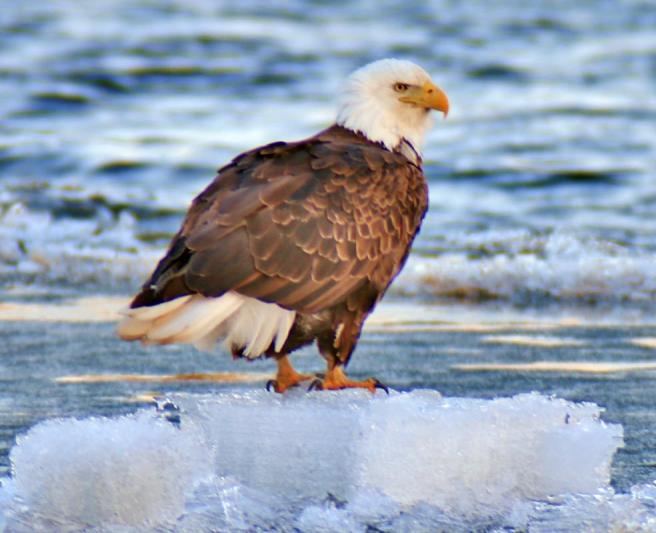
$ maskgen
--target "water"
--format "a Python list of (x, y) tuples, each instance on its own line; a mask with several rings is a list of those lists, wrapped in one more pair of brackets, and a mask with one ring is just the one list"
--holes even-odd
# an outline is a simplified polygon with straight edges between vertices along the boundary
[[(454, 370), (453, 364), (546, 361), (651, 361), (654, 347), (631, 345), (631, 338), (655, 338), (656, 266), (656, 4), (646, 0), (458, 2), (445, 0), (393, 2), (253, 2), (105, 0), (89, 3), (61, 0), (57, 2), (8, 3), (0, 12), (0, 289), (4, 303), (54, 303), (89, 295), (129, 295), (143, 280), (176, 229), (191, 199), (210, 181), (216, 169), (242, 150), (270, 141), (301, 139), (330, 124), (343, 78), (362, 63), (389, 56), (411, 59), (427, 69), (452, 100), (449, 120), (438, 120), (424, 147), (425, 171), (430, 184), (431, 208), (407, 266), (391, 290), (384, 312), (396, 314), (395, 301), (406, 307), (395, 319), (416, 324), (410, 333), (382, 328), (366, 334), (353, 362), (355, 374), (376, 374), (398, 388), (432, 387), (448, 394), (488, 397), (538, 390), (572, 399), (594, 401), (607, 408), (606, 419), (624, 424), (626, 445), (614, 463), (613, 484), (619, 491), (654, 479), (653, 371), (590, 374), (564, 370), (550, 373)], [(8, 470), (7, 451), (17, 434), (43, 418), (58, 415), (116, 414), (133, 410), (139, 394), (177, 390), (205, 391), (225, 386), (217, 383), (54, 383), (53, 378), (84, 373), (165, 373), (236, 369), (226, 357), (209, 358), (185, 348), (142, 350), (115, 340), (111, 324), (35, 322), (38, 312), (16, 322), (0, 322), (0, 447), (0, 469)], [(525, 334), (522, 319), (539, 323), (529, 335), (544, 336), (543, 321), (559, 322), (555, 334), (584, 344), (553, 347), (487, 342), (485, 332), (418, 331), (425, 308), (438, 309), (436, 323), (466, 324), (486, 316), (509, 335)], [(301, 359), (300, 367), (317, 370), (320, 364), (315, 357)], [(269, 363), (237, 369), (270, 372)]]
[(542, 304), (545, 299), (650, 303), (656, 293), (652, 258), (656, 245), (653, 217), (656, 210), (656, 5), (640, 1), (571, 3), (552, 0), (529, 6), (522, 2), (408, 2), (403, 4), (358, 1), (339, 6), (318, 2), (243, 3), (99, 1), (82, 8), (72, 1), (9, 7), (2, 14), (0, 109), (2, 124), (0, 199), (2, 218), (0, 261), (5, 286), (25, 283), (69, 285), (88, 283), (97, 291), (128, 290), (144, 275), (176, 227), (191, 198), (212, 178), (215, 169), (239, 152), (267, 141), (306, 137), (331, 122), (342, 79), (355, 68), (373, 59), (389, 56), (406, 57), (423, 65), (449, 94), (453, 108), (449, 119), (438, 123), (425, 144), (425, 169), (431, 185), (431, 210), (412, 257), (430, 287), (414, 287), (413, 276), (402, 277), (395, 288), (434, 297), (499, 298), (522, 304)]

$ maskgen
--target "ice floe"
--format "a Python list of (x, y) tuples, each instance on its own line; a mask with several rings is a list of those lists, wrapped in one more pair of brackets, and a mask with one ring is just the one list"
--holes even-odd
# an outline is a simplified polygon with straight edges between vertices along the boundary
[(71, 530), (190, 531), (414, 531), (461, 531), (515, 527), (536, 531), (567, 531), (570, 524), (589, 523), (592, 531), (628, 525), (645, 531), (656, 524), (656, 485), (634, 487), (632, 494), (615, 494), (609, 485), (611, 460), (622, 443), (622, 426), (602, 422), (600, 407), (589, 403), (574, 403), (533, 393), (490, 400), (443, 397), (433, 390), (372, 396), (361, 391), (306, 393), (300, 390), (280, 397), (263, 391), (174, 396), (159, 402), (159, 407), (116, 418), (58, 419), (42, 422), (20, 437), (11, 453), (13, 475), (0, 485), (0, 524), (8, 531), (63, 529)]

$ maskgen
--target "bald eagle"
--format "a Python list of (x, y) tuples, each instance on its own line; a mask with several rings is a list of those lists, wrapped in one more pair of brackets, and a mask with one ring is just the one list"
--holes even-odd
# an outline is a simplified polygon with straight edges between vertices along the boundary
[(263, 356), (276, 358), (278, 368), (276, 378), (266, 385), (280, 393), (312, 377), (296, 373), (288, 357), (291, 352), (315, 341), (328, 366), (322, 380), (312, 381), (316, 389), (364, 388), (373, 392), (384, 385), (374, 378), (361, 381), (350, 380), (343, 371), (355, 348), (365, 320), (403, 266), (429, 204), (420, 151), (423, 137), (431, 122), (430, 110), (439, 110), (446, 116), (449, 106), (446, 95), (422, 68), (406, 60), (387, 59), (368, 64), (351, 74), (343, 87), (335, 124), (300, 142), (276, 142), (245, 152), (220, 169), (214, 181), (195, 198), (166, 253), (130, 305), (117, 329), (120, 338), (158, 344), (190, 343), (201, 349), (211, 349), (217, 340), (223, 338), (235, 357), (257, 358)]

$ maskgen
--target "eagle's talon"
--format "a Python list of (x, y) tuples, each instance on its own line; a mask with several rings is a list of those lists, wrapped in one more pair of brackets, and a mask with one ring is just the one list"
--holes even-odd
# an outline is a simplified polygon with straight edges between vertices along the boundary
[(374, 389), (380, 389), (384, 390), (387, 395), (389, 396), (389, 387), (375, 378), (373, 378), (374, 382)]
[(314, 378), (314, 375), (308, 374), (301, 374), (296, 371), (291, 364), (287, 355), (282, 355), (277, 358), (278, 369), (274, 379), (267, 380), (266, 387), (266, 391), (271, 391), (272, 387), (276, 393), (283, 394), (290, 389), (299, 386), (304, 381)]
[(308, 387), (307, 391), (312, 391), (316, 390), (318, 391), (323, 390), (323, 383), (321, 379), (316, 379), (312, 381)]

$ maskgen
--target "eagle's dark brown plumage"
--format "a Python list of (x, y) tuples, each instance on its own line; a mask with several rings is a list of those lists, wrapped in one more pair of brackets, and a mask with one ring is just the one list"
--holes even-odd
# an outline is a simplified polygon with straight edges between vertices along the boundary
[[(159, 342), (195, 342), (201, 334), (228, 337), (234, 355), (277, 357), (279, 366), (276, 390), (283, 391), (304, 378), (293, 371), (285, 355), (317, 339), (319, 350), (328, 362), (327, 389), (361, 385), (373, 390), (377, 381), (350, 382), (338, 368), (349, 362), (365, 319), (403, 266), (428, 205), (427, 186), (421, 168), (421, 159), (408, 139), (401, 139), (392, 149), (344, 126), (335, 125), (301, 142), (270, 144), (242, 154), (220, 170), (217, 177), (193, 202), (179, 232), (174, 236), (167, 253), (134, 301), (118, 331), (123, 338)], [(239, 328), (231, 317), (249, 301), (277, 305), (261, 307), (272, 311), (277, 325), (260, 327), (259, 339), (241, 340), (245, 335), (230, 338), (230, 328)], [(214, 312), (221, 315), (214, 325), (209, 315), (189, 312), (177, 319), (186, 306), (211, 304), (217, 302)]]
[[(211, 185), (195, 199), (178, 234), (174, 238), (167, 254), (160, 262), (151, 278), (132, 302), (131, 307), (151, 306), (182, 296), (195, 293), (215, 297), (231, 291), (297, 311), (297, 319), (282, 352), (287, 353), (318, 338), (324, 350), (333, 351), (344, 365), (350, 357), (364, 320), (403, 265), (427, 207), (427, 187), (420, 167), (399, 153), (390, 151), (360, 135), (338, 126), (334, 126), (310, 139), (294, 143), (274, 143), (243, 154), (221, 170)], [(266, 354), (274, 355), (271, 346)]]

